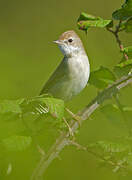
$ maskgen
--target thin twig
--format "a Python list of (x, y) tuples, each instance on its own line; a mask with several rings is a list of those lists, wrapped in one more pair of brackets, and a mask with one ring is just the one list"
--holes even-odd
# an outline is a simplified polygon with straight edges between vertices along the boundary
[(71, 116), (74, 120), (78, 122), (81, 127), (81, 117), (76, 114), (75, 114), (72, 112), (67, 108), (64, 109), (71, 115)]
[(73, 133), (71, 128), (66, 119), (65, 118), (64, 116), (63, 119), (63, 120), (66, 125), (68, 128), (69, 132), (72, 137), (74, 137), (74, 133)]
[[(106, 100), (110, 98), (114, 95), (118, 93), (119, 90), (131, 83), (132, 83), (132, 75), (127, 75), (129, 76), (125, 76), (115, 82), (110, 86), (107, 88), (102, 92), (88, 105), (80, 112), (78, 114), (81, 118), (81, 122), (89, 118), (90, 115)], [(40, 161), (34, 171), (32, 175), (31, 180), (40, 180), (42, 177), (45, 171), (51, 163), (58, 155), (63, 149), (66, 145), (70, 145), (69, 136), (70, 136), (69, 132), (62, 132), (62, 133), (58, 138), (46, 155), (41, 158)], [(70, 126), (72, 130), (73, 134), (79, 127), (79, 125), (76, 121), (72, 120), (71, 121)]]
[(118, 95), (117, 93), (114, 97), (117, 105), (122, 115), (124, 125), (125, 125), (127, 130), (129, 134), (130, 135), (131, 135), (131, 131), (129, 125), (128, 127), (127, 118), (123, 109), (123, 107), (121, 103), (120, 102), (119, 97), (118, 99)]
[(73, 146), (77, 147), (77, 149), (86, 151), (92, 155), (100, 160), (101, 160), (107, 163), (108, 164), (113, 166), (114, 167), (118, 167), (118, 169), (121, 168), (126, 169), (126, 167), (121, 164), (120, 164), (117, 162), (115, 162), (109, 159), (104, 158), (103, 156), (91, 150), (88, 146), (86, 147), (81, 145), (74, 141), (70, 141), (71, 145), (75, 145)]
[(121, 51), (121, 53), (122, 51), (125, 58), (127, 61), (128, 59), (128, 55), (125, 53), (123, 51), (124, 51), (124, 47), (119, 37), (119, 32), (121, 32), (120, 28), (121, 24), (122, 21), (120, 20), (118, 25), (117, 25), (115, 30), (111, 29), (112, 28), (107, 27), (107, 30), (112, 33), (115, 37)]

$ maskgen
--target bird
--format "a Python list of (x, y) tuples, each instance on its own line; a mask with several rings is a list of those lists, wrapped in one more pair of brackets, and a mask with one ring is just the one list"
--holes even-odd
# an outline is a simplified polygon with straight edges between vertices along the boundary
[(90, 73), (90, 66), (88, 57), (86, 52), (85, 51), (82, 41), (74, 30), (68, 30), (60, 35), (59, 39), (52, 42), (56, 43), (64, 56), (64, 57), (56, 69), (45, 84), (42, 89), (39, 95), (48, 94), (56, 98), (62, 99), (65, 102), (70, 100), (75, 96), (81, 92), (85, 87), (87, 85)]

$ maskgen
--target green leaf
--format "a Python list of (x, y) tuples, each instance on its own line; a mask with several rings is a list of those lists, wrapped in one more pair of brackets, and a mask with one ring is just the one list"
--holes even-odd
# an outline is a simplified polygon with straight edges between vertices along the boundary
[(132, 56), (132, 46), (130, 46), (123, 49), (124, 54), (125, 52), (128, 56)]
[(122, 31), (126, 30), (126, 21), (122, 21), (120, 22), (120, 26), (119, 30)]
[(5, 138), (6, 137), (13, 136), (13, 135), (27, 130), (28, 132), (30, 129), (30, 132), (37, 133), (41, 130), (48, 127), (54, 128), (53, 127), (59, 128), (64, 127), (64, 125), (62, 119), (64, 115), (64, 103), (62, 100), (49, 97), (45, 96), (40, 96), (38, 97), (30, 98), (30, 99), (10, 100), (1, 100), (0, 103), (0, 121), (1, 125), (0, 134), (0, 139), (4, 137)]
[(123, 3), (122, 8), (115, 11), (114, 11), (112, 15), (113, 19), (118, 20), (125, 20), (131, 17), (132, 17), (132, 0), (126, 0), (124, 4)]
[(116, 11), (112, 14), (113, 19), (118, 20), (125, 20), (132, 16), (132, 12), (129, 10), (124, 9), (120, 9)]
[(114, 68), (114, 72), (119, 79), (121, 77), (129, 74), (132, 68), (132, 64), (130, 64), (123, 66), (121, 65), (121, 67), (119, 67), (120, 65), (118, 67), (117, 64)]
[(132, 18), (128, 19), (125, 23), (125, 31), (128, 33), (132, 32)]
[(107, 28), (112, 28), (114, 24), (113, 25), (113, 20), (111, 20), (111, 21), (107, 26)]
[(127, 106), (123, 107), (123, 111), (130, 112), (132, 112), (132, 107), (125, 107)]
[(122, 52), (126, 54), (127, 54), (128, 58), (128, 60), (125, 59), (124, 54), (123, 57), (120, 63), (115, 66), (114, 69), (113, 68), (115, 74), (120, 78), (121, 76), (128, 75), (129, 71), (130, 73), (132, 69), (132, 46), (131, 46), (124, 48)]
[(116, 65), (116, 67), (118, 67), (123, 68), (123, 67), (128, 65), (132, 65), (132, 59), (131, 59), (124, 61)]
[(84, 12), (82, 12), (79, 17), (78, 20), (78, 22), (84, 20), (99, 20), (101, 18), (97, 17), (96, 17), (92, 15), (88, 14)]
[(118, 153), (131, 150), (131, 149), (130, 145), (127, 145), (123, 143), (116, 143), (118, 142), (114, 143), (116, 142), (103, 141), (99, 141), (95, 143), (93, 143), (89, 146), (99, 148), (104, 152), (109, 153)]
[(42, 101), (40, 102), (47, 104), (45, 105), (49, 108), (49, 112), (57, 118), (60, 119), (62, 119), (64, 115), (64, 101), (60, 99), (52, 98), (45, 98), (40, 100)]
[(94, 143), (91, 143), (88, 147), (92, 153), (99, 157), (99, 164), (100, 162), (102, 166), (103, 164), (103, 167), (107, 167), (113, 171), (114, 172), (126, 173), (125, 174), (125, 175), (132, 170), (132, 158), (131, 153), (132, 155), (132, 145), (130, 141), (126, 140), (126, 138), (122, 137), (121, 137), (114, 141), (115, 142), (105, 140), (103, 141), (98, 141)]
[(20, 99), (16, 100), (0, 100), (0, 121), (6, 121), (8, 120), (13, 121), (17, 120), (20, 115), (22, 112), (21, 107), (20, 109), (20, 104), (25, 100), (23, 99)]
[(38, 95), (38, 97), (27, 100), (25, 100), (21, 106), (23, 113), (34, 112), (32, 113), (39, 114), (47, 114), (49, 113), (58, 119), (62, 119), (62, 118), (64, 115), (64, 102), (63, 100), (50, 97), (39, 97)]
[(32, 141), (32, 138), (29, 136), (12, 136), (8, 138), (2, 140), (2, 143), (7, 150), (12, 151), (22, 151), (29, 147)]
[(99, 19), (101, 20), (91, 21), (93, 20), (83, 21), (78, 22), (78, 25), (79, 29), (86, 30), (91, 27), (98, 27), (103, 28), (107, 26), (109, 23), (110, 25), (111, 20), (107, 20)]
[(44, 96), (39, 96), (34, 98), (28, 99), (25, 100), (21, 105), (22, 112), (24, 121), (29, 128), (30, 126), (30, 130), (31, 128), (33, 132), (37, 133), (47, 128), (51, 129), (56, 127), (56, 131), (58, 128), (62, 128), (64, 127), (64, 123), (62, 119), (64, 115), (64, 101), (62, 100), (50, 97), (43, 95)]
[(132, 0), (125, 0), (125, 2), (122, 6), (122, 8), (126, 8), (131, 9), (132, 7)]
[(88, 30), (88, 28), (93, 27), (98, 27), (103, 28), (109, 25), (109, 23), (111, 27), (112, 23), (112, 20), (105, 20), (99, 17), (95, 17), (92, 15), (87, 14), (83, 12), (82, 14), (81, 12), (79, 19), (78, 17), (78, 22), (77, 24), (79, 29), (86, 30)]
[(129, 170), (130, 171), (132, 171), (132, 157), (130, 153), (129, 154), (123, 157), (124, 163), (127, 167)]
[(91, 73), (89, 81), (90, 84), (95, 86), (96, 87), (100, 89), (102, 89), (106, 87), (110, 84), (114, 82), (116, 79), (114, 75), (109, 69), (104, 67), (99, 67), (101, 68), (97, 70), (92, 72)]
[(16, 113), (21, 113), (22, 112), (20, 106), (20, 105), (24, 100), (25, 99), (22, 99), (18, 100), (0, 100), (0, 114), (9, 113), (9, 112)]

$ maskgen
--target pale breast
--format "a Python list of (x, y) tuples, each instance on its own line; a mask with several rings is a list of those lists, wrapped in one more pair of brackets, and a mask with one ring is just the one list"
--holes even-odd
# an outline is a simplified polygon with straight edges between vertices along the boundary
[(78, 56), (71, 58), (64, 58), (56, 70), (49, 79), (45, 85), (41, 92), (41, 94), (46, 93), (50, 94), (57, 98), (64, 99), (62, 100), (67, 101), (69, 100), (74, 96), (78, 94), (86, 85), (88, 81), (90, 72), (89, 63), (88, 59), (86, 55), (84, 56), (80, 55), (82, 56)]
[(75, 59), (71, 59), (71, 61), (69, 61), (70, 74), (71, 78), (70, 76), (71, 83), (69, 83), (69, 90), (70, 88), (69, 92), (71, 92), (71, 96), (74, 96), (78, 94), (86, 85), (88, 81), (90, 72), (90, 67), (89, 63), (88, 58), (87, 56), (81, 56), (83, 55), (79, 56)]

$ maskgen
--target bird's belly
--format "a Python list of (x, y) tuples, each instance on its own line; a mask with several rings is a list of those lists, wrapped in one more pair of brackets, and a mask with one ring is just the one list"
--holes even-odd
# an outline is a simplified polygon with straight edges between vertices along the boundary
[(81, 72), (79, 72), (79, 73), (76, 77), (71, 80), (71, 88), (70, 86), (71, 90), (72, 96), (74, 96), (81, 92), (82, 89), (84, 89), (88, 81), (89, 76), (88, 72), (84, 71), (86, 72), (83, 71)]
[(77, 60), (70, 63), (73, 63), (69, 65), (69, 67), (68, 71), (63, 78), (58, 80), (58, 81), (49, 91), (54, 97), (62, 99), (65, 101), (66, 101), (70, 100), (73, 96), (77, 95), (85, 87), (87, 83), (89, 78), (89, 74), (90, 72), (88, 59), (86, 57), (83, 62), (81, 61), (78, 62)]
[(65, 81), (64, 83), (60, 83), (60, 85), (58, 82), (58, 88), (57, 86), (54, 90), (53, 88), (51, 93), (54, 97), (62, 99), (65, 101), (67, 101), (71, 99), (72, 97), (76, 95), (80, 92), (81, 92), (82, 88), (83, 90), (87, 83), (87, 81), (83, 81), (80, 79), (75, 79), (77, 80), (73, 79), (75, 80)]
[(58, 84), (58, 88), (54, 92), (56, 96), (57, 97), (62, 99), (66, 101), (70, 100), (71, 98), (81, 92), (85, 87), (88, 81), (89, 75), (89, 66), (88, 66), (84, 68), (80, 66), (80, 68), (77, 68), (73, 71), (72, 72), (71, 77), (65, 78), (67, 79), (63, 81)]

